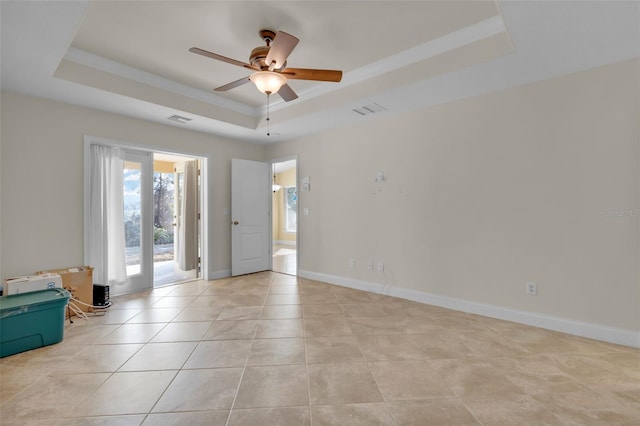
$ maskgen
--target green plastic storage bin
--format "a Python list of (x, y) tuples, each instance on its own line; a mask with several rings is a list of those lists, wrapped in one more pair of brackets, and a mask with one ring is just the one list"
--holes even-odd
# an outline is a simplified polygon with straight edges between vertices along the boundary
[(57, 343), (63, 340), (65, 314), (64, 310), (70, 298), (69, 292), (63, 289), (56, 288), (47, 290), (0, 297), (0, 358), (37, 348)]

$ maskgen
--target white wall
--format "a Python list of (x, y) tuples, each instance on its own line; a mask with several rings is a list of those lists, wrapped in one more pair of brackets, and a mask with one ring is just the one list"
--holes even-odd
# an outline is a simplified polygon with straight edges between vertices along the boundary
[[(267, 151), (268, 158), (299, 154), (299, 176), (311, 176), (312, 192), (300, 192), (300, 208), (310, 208), (309, 216), (300, 216), (300, 270), (308, 276), (376, 288), (397, 294), (428, 295), (457, 307), (486, 306), (503, 313), (530, 313), (529, 321), (547, 318), (566, 320), (563, 324), (593, 325), (595, 338), (612, 330), (640, 344), (639, 217), (607, 217), (606, 211), (616, 209), (639, 210), (639, 65), (635, 60), (401, 115), (364, 121), (361, 125), (272, 146)], [(367, 260), (384, 260), (385, 273), (367, 270)], [(526, 296), (525, 282), (537, 282), (539, 295)], [(377, 170), (383, 170), (388, 180), (380, 184), (374, 182)], [(356, 270), (347, 268), (349, 257), (356, 257)]]
[(2, 243), (3, 239), (2, 234), (2, 190), (2, 180), (3, 182), (2, 175), (2, 136), (1, 132), (2, 122), (2, 94), (0, 91), (0, 281), (4, 276), (2, 264), (2, 248), (3, 244)]
[(229, 218), (224, 215), (224, 209), (230, 207), (230, 159), (234, 157), (255, 160), (263, 160), (263, 148), (257, 145), (223, 139), (174, 127), (157, 124), (27, 96), (2, 92), (1, 125), (1, 192), (2, 214), (1, 269), (2, 277), (29, 274), (41, 270), (83, 265), (83, 136), (88, 135), (130, 142), (138, 146), (208, 157), (214, 187), (210, 189), (212, 210), (211, 215), (210, 273), (225, 275), (230, 270), (230, 233)]

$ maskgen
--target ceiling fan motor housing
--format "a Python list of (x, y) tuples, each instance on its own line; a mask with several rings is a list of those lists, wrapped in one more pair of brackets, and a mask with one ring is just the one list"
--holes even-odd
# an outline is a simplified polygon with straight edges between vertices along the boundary
[[(275, 39), (276, 33), (275, 31), (268, 29), (261, 29), (259, 33), (260, 38), (264, 40), (266, 44), (265, 46), (259, 46), (253, 49), (250, 54), (249, 63), (263, 70), (269, 69), (267, 64), (266, 64), (265, 60), (269, 52), (271, 43)], [(280, 68), (285, 68), (286, 64), (285, 64)]]
[(261, 69), (266, 68), (265, 61), (267, 55), (270, 49), (270, 46), (258, 46), (252, 50), (250, 56), (249, 63)]

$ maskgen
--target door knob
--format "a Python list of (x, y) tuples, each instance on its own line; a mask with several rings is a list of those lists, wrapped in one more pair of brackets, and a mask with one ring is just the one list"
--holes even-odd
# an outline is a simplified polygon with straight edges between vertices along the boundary
[(234, 225), (239, 225), (239, 222), (238, 221), (234, 221), (233, 224)]

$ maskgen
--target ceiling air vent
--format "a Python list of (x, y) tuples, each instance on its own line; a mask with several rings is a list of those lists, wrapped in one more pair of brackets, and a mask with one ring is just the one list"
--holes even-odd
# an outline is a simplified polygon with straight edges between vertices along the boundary
[(185, 124), (192, 120), (192, 119), (185, 117), (177, 115), (173, 115), (167, 119), (173, 121), (183, 124)]
[(363, 116), (369, 115), (380, 112), (387, 111), (387, 109), (377, 103), (371, 103), (373, 104), (366, 105), (358, 108), (354, 108), (353, 111)]

